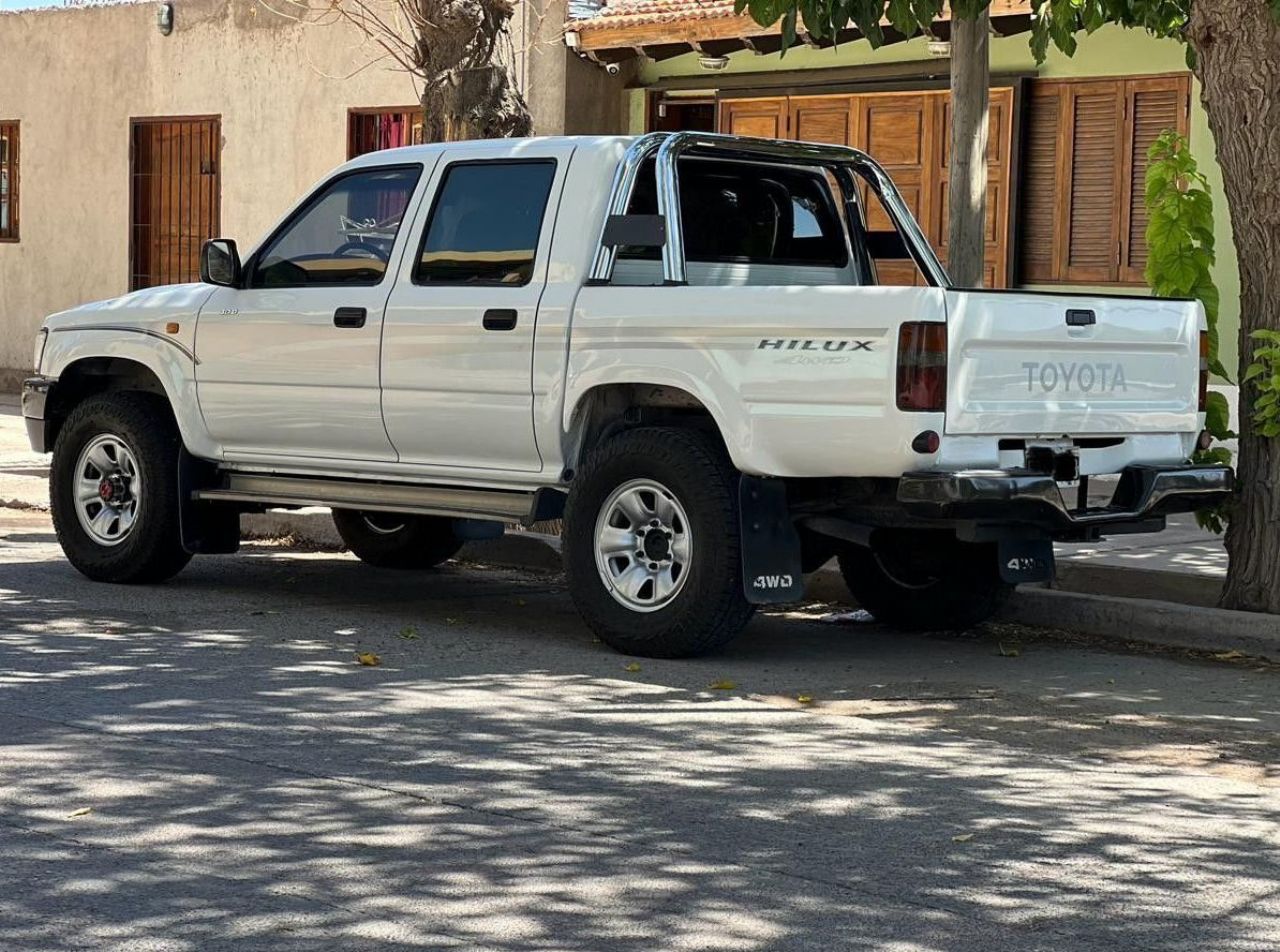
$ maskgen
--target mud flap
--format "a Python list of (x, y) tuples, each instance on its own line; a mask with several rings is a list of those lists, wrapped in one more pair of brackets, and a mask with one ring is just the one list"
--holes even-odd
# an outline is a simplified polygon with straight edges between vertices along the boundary
[(780, 479), (766, 479), (744, 475), (739, 478), (739, 519), (744, 593), (748, 602), (755, 604), (775, 604), (800, 600), (804, 590), (800, 538), (794, 527), (787, 504), (785, 484)]
[(1054, 577), (1055, 568), (1054, 553), (1052, 541), (1046, 538), (1034, 539), (1014, 539), (1000, 539), (998, 546), (998, 558), (1000, 577), (1004, 582), (1012, 584), (1047, 581)]
[(213, 486), (217, 478), (216, 466), (210, 462), (196, 458), (181, 448), (178, 468), (179, 516), (182, 548), (191, 554), (229, 554), (238, 551), (240, 544), (239, 511), (231, 505), (199, 501), (192, 498), (194, 490)]

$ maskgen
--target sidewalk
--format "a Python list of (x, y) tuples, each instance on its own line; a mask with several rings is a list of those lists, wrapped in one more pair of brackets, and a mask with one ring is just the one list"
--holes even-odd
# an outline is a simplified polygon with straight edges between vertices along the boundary
[(48, 509), (48, 456), (32, 452), (21, 415), (19, 396), (0, 392), (0, 507)]

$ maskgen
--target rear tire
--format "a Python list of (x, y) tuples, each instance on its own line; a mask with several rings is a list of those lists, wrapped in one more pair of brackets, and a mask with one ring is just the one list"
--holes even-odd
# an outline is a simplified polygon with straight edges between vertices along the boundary
[(138, 392), (118, 392), (90, 398), (72, 410), (56, 438), (50, 470), (50, 505), (56, 534), (69, 562), (90, 580), (115, 583), (149, 583), (163, 581), (178, 573), (193, 557), (182, 548), (178, 472), (181, 439), (170, 409), (161, 396)]
[(419, 570), (435, 567), (455, 555), (464, 543), (455, 535), (452, 519), (441, 517), (334, 509), (332, 515), (335, 526), (345, 545), (363, 562), (381, 568)]
[(592, 451), (575, 477), (565, 510), (563, 540), (564, 562), (571, 596), (589, 627), (607, 644), (624, 654), (660, 658), (681, 658), (706, 654), (724, 645), (739, 633), (754, 612), (743, 593), (737, 505), (737, 474), (718, 442), (698, 431), (670, 428), (640, 428), (627, 431)]
[(872, 535), (870, 547), (849, 545), (839, 554), (839, 565), (846, 584), (856, 601), (879, 621), (899, 629), (925, 631), (968, 629), (990, 618), (1002, 607), (1015, 587), (1000, 579), (994, 543), (962, 543), (950, 532), (926, 530), (878, 530)]

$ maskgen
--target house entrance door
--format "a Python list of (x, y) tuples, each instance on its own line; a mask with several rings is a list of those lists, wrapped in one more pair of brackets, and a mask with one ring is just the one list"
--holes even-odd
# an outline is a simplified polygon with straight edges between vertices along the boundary
[(220, 122), (219, 117), (134, 119), (131, 124), (130, 173), (130, 290), (199, 280), (199, 259), (203, 241), (216, 237), (220, 226)]

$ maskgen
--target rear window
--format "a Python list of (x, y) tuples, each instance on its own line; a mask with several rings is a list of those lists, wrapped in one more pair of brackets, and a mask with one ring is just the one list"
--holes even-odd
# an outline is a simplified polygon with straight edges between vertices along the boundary
[[(809, 170), (700, 159), (680, 159), (679, 166), (681, 209), (686, 260), (700, 262), (731, 262), (843, 268), (848, 262), (847, 250), (838, 213), (829, 187), (822, 173)], [(657, 214), (656, 184), (653, 159), (642, 167), (628, 210), (628, 214)], [(660, 256), (660, 248), (620, 247), (619, 258), (657, 260)]]

